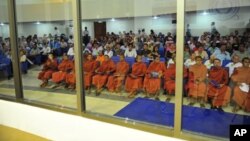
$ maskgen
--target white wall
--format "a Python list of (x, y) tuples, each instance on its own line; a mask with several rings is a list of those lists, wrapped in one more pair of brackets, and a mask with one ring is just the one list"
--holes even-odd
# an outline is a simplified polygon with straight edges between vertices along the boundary
[(75, 116), (53, 111), (17, 103), (0, 100), (0, 125), (3, 125), (15, 128), (33, 134), (52, 140), (65, 141), (98, 141), (102, 140), (119, 141), (179, 141), (180, 139), (171, 138), (137, 130), (124, 127), (107, 123), (97, 121), (85, 118), (79, 116)]
[(250, 7), (241, 7), (239, 10), (239, 12), (235, 14), (231, 11), (232, 12), (228, 12), (225, 10), (220, 10), (220, 12), (225, 12), (220, 14), (216, 13), (207, 12), (207, 15), (204, 15), (203, 12), (197, 12), (188, 13), (185, 18), (186, 19), (185, 22), (190, 24), (191, 32), (195, 35), (200, 35), (205, 31), (211, 31), (211, 22), (215, 21), (217, 30), (223, 35), (224, 35), (228, 34), (236, 29), (242, 32), (242, 30), (241, 29), (246, 27), (246, 26), (249, 21), (250, 17), (249, 12), (250, 14)]
[[(211, 26), (210, 25), (213, 20), (216, 24), (217, 29), (222, 35), (226, 35), (238, 28), (239, 32), (243, 28), (245, 28), (250, 18), (249, 14), (250, 12), (250, 7), (241, 7), (238, 13), (234, 14), (230, 13), (221, 14), (211, 13), (207, 12), (207, 15), (203, 15), (203, 11), (194, 12), (190, 12), (186, 14), (186, 18), (185, 22), (190, 24), (192, 35), (196, 36), (200, 35), (205, 31), (210, 31)], [(176, 18), (174, 13), (170, 15), (161, 16), (157, 19), (154, 19), (151, 17), (126, 18), (118, 19), (114, 21), (106, 20), (107, 24), (107, 32), (112, 32), (117, 33), (120, 31), (127, 31), (131, 30), (135, 32), (139, 29), (145, 28), (146, 32), (149, 33), (150, 29), (154, 29), (156, 33), (161, 32), (165, 34), (169, 32), (175, 33), (176, 29), (176, 24), (172, 24), (172, 20)], [(23, 35), (26, 36), (30, 34), (32, 35), (36, 33), (40, 36), (44, 34), (53, 33), (54, 31), (54, 27), (57, 26), (59, 30), (63, 33), (70, 34), (69, 26), (73, 22), (65, 22), (55, 23), (57, 22), (49, 23), (42, 23), (38, 25), (34, 23), (23, 23), (18, 25), (19, 36)], [(89, 21), (82, 21), (82, 26), (83, 30), (85, 26), (88, 27), (89, 33), (91, 37), (94, 37), (94, 29), (93, 25), (94, 20)], [(8, 32), (8, 25), (5, 24), (4, 26), (0, 26), (0, 36), (8, 37), (9, 33)]]

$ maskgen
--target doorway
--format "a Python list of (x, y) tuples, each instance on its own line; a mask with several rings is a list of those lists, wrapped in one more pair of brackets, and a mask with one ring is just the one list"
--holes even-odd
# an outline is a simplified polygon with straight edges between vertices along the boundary
[(99, 37), (104, 37), (106, 34), (106, 22), (94, 22), (94, 37), (97, 39), (101, 38)]

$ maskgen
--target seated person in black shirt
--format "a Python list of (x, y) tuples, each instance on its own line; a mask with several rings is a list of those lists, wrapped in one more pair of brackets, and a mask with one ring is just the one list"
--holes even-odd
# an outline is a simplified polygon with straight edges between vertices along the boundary
[(142, 55), (144, 57), (149, 57), (151, 53), (150, 49), (149, 51), (148, 48), (148, 44), (144, 44), (143, 48), (140, 53), (140, 55)]

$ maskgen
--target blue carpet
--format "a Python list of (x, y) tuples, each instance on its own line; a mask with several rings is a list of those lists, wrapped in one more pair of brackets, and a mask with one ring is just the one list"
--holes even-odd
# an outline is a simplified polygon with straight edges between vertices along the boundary
[[(183, 106), (182, 129), (195, 132), (216, 136), (229, 138), (229, 124), (250, 124), (250, 116), (246, 116), (235, 114), (228, 113), (224, 112), (220, 112), (213, 110), (194, 107), (188, 106)], [(115, 114), (115, 116), (151, 123), (167, 126), (173, 127), (174, 123), (174, 104), (148, 99), (140, 98), (136, 98), (135, 100)]]

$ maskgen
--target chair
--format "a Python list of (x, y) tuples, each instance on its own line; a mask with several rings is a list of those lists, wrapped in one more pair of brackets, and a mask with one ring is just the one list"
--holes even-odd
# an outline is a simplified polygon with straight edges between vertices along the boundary
[(115, 65), (116, 64), (120, 61), (120, 57), (118, 56), (112, 56), (111, 60), (114, 61)]
[(28, 61), (24, 61), (26, 62), (22, 62), (21, 65), (21, 69), (23, 73), (27, 73), (28, 69)]
[(230, 60), (223, 60), (222, 63), (222, 67), (224, 67), (229, 63), (232, 61)]
[(150, 62), (149, 58), (145, 57), (142, 58), (142, 62), (143, 62), (148, 66), (149, 66)]
[(41, 61), (42, 63), (41, 59), (41, 55), (39, 54), (40, 55), (36, 55), (35, 58), (35, 64), (40, 65), (41, 65)]
[(160, 61), (165, 63), (166, 61), (166, 60), (163, 56), (162, 58), (161, 56)]
[(131, 68), (132, 66), (135, 62), (135, 58), (133, 57), (125, 57), (125, 60), (129, 65)]
[(0, 71), (3, 71), (6, 76), (7, 74), (7, 77), (10, 77), (12, 75), (11, 64), (11, 60), (8, 58), (3, 57), (1, 58), (0, 59)]
[(159, 50), (160, 57), (164, 57), (165, 55), (164, 47), (160, 47)]

